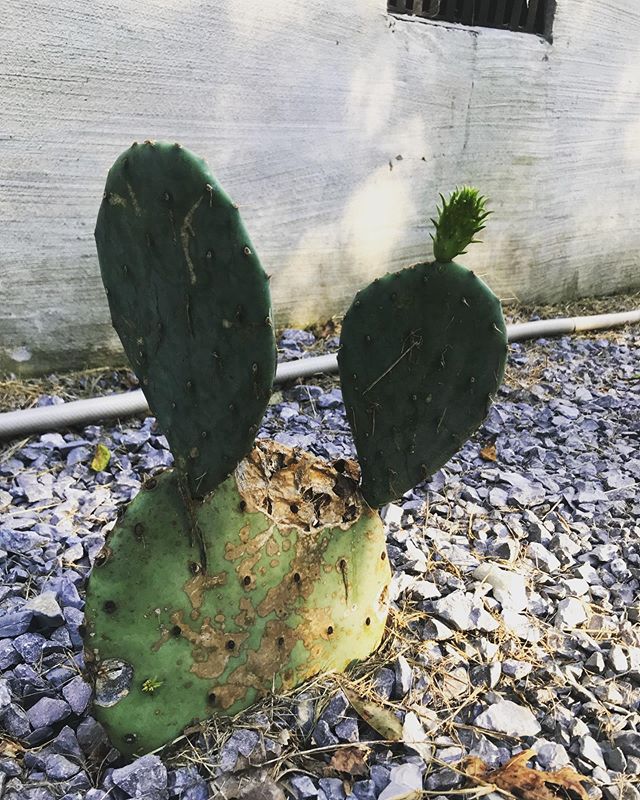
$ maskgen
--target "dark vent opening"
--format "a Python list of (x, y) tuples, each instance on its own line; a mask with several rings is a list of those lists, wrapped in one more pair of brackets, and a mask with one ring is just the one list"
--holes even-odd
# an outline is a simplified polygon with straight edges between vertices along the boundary
[(551, 0), (388, 0), (387, 8), (390, 13), (410, 15), (440, 21), (538, 34), (548, 36), (550, 31)]

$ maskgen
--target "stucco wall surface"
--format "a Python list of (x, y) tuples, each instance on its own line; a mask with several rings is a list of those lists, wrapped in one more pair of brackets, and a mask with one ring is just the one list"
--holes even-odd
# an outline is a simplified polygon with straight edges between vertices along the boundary
[(151, 138), (178, 141), (204, 156), (238, 205), (271, 280), (277, 320), (302, 325), (344, 310), (358, 287), (380, 274), (430, 256), (430, 223), (438, 193), (469, 182), (491, 198), (492, 215), (482, 245), (475, 245), (464, 259), (505, 299), (544, 300), (622, 290), (640, 284), (640, 6), (636, 0), (557, 0), (552, 43), (533, 35), (396, 18), (387, 15), (385, 0), (289, 3), (282, 0), (96, 0), (89, 4), (68, 0), (4, 0), (0, 46), (0, 370), (27, 372), (101, 362), (121, 351), (109, 321), (93, 240), (93, 229), (107, 171), (115, 157), (133, 141)]

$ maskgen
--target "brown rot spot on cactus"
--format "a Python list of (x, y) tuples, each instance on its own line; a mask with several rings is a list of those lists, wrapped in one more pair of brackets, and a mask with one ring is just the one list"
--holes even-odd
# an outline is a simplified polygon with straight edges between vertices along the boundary
[(216, 706), (217, 696), (215, 692), (210, 692), (207, 697), (207, 700), (210, 706)]
[(115, 612), (117, 608), (117, 604), (112, 600), (106, 600), (103, 605), (103, 609), (107, 614), (111, 614)]
[(170, 630), (170, 634), (175, 638), (177, 638), (181, 636), (182, 631), (180, 626), (178, 625), (174, 625)]
[(241, 500), (239, 504), (239, 510), (241, 513), (245, 511), (247, 507), (247, 504), (245, 500)]
[(192, 577), (184, 584), (183, 588), (189, 599), (192, 607), (194, 611), (199, 611), (202, 605), (204, 597), (206, 592), (214, 588), (224, 585), (227, 580), (227, 573), (223, 572), (212, 575), (202, 571), (201, 565), (197, 562), (190, 562), (189, 567)]
[(299, 510), (299, 506), (295, 503), (291, 503), (290, 505), (290, 509), (293, 514), (298, 514)]
[(247, 575), (243, 577), (243, 584), (244, 586), (248, 586), (251, 584), (252, 580), (251, 576)]
[(234, 640), (231, 639), (226, 642), (225, 646), (227, 650), (234, 650), (236, 646), (236, 644)]
[(296, 584), (302, 583), (301, 582), (301, 577), (300, 573), (296, 572), (295, 574), (294, 572), (293, 579)]

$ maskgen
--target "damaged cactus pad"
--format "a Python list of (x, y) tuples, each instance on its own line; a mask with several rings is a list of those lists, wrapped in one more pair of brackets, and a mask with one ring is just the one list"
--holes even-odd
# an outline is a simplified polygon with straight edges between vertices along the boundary
[(250, 454), (218, 489), (193, 508), (207, 552), (207, 570), (203, 571), (189, 544), (189, 516), (185, 510), (175, 471), (168, 471), (147, 483), (114, 528), (96, 562), (88, 589), (86, 655), (96, 690), (94, 712), (122, 753), (146, 753), (176, 738), (187, 725), (216, 713), (235, 714), (271, 690), (282, 692), (323, 671), (343, 670), (350, 662), (368, 656), (381, 641), (387, 614), (387, 594), (390, 575), (382, 521), (361, 499), (356, 464), (341, 460), (332, 465), (273, 442), (259, 441)]

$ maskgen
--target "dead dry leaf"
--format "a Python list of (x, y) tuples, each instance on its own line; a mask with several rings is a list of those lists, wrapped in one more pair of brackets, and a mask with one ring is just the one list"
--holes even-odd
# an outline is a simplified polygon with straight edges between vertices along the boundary
[(489, 443), (480, 449), (480, 455), (482, 459), (493, 462), (497, 461), (497, 451), (495, 443)]
[(344, 688), (343, 690), (352, 707), (356, 712), (366, 723), (380, 734), (384, 739), (394, 741), (402, 741), (403, 737), (403, 724), (395, 715), (393, 710), (373, 701), (362, 698), (350, 689)]
[(330, 763), (331, 767), (337, 772), (346, 774), (350, 776), (357, 776), (368, 775), (369, 771), (366, 761), (368, 750), (361, 747), (354, 746), (337, 749), (331, 758)]
[(462, 768), (470, 781), (490, 784), (512, 795), (520, 800), (588, 800), (588, 795), (582, 783), (589, 780), (568, 766), (553, 772), (538, 771), (526, 766), (526, 762), (535, 757), (535, 750), (525, 750), (512, 758), (500, 768), (491, 771), (487, 764), (477, 757), (469, 757), (463, 761)]
[(9, 757), (14, 759), (22, 757), (23, 753), (25, 752), (25, 748), (18, 742), (12, 739), (0, 735), (0, 756), (5, 757)]

